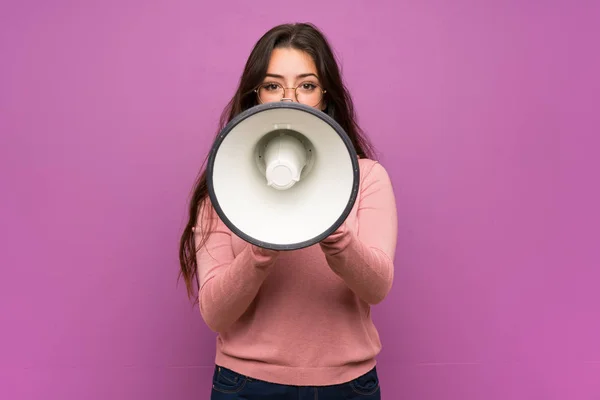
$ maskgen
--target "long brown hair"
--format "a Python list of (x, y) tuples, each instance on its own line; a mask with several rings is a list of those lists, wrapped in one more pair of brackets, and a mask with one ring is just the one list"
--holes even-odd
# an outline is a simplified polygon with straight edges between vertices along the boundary
[[(264, 34), (254, 46), (244, 68), (237, 91), (224, 109), (220, 119), (218, 132), (238, 114), (259, 103), (254, 90), (263, 80), (267, 72), (272, 50), (276, 48), (293, 48), (305, 52), (310, 55), (315, 63), (320, 81), (326, 91), (323, 101), (326, 107), (323, 111), (336, 120), (349, 136), (359, 157), (364, 158), (374, 158), (374, 153), (371, 145), (356, 122), (356, 117), (352, 99), (342, 80), (338, 64), (326, 37), (314, 25), (307, 23), (296, 23), (276, 26)], [(213, 228), (212, 226), (201, 226), (201, 239), (196, 243), (194, 228), (197, 224), (199, 216), (199, 207), (208, 197), (208, 190), (206, 178), (206, 171), (203, 167), (196, 181), (189, 205), (189, 218), (181, 236), (179, 253), (180, 265), (180, 276), (185, 280), (188, 296), (193, 299), (194, 292), (198, 287), (196, 252), (205, 243)], [(206, 223), (205, 218), (200, 218), (202, 223)]]

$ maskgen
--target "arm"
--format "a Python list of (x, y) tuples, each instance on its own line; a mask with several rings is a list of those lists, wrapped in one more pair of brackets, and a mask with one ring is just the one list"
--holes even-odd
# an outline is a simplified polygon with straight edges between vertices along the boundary
[[(268, 275), (274, 263), (278, 252), (260, 248), (249, 244), (235, 258), (231, 246), (231, 232), (218, 217), (215, 211), (211, 210), (210, 214), (201, 212), (200, 215), (209, 215), (201, 226), (213, 226), (212, 234), (201, 248), (197, 252), (198, 277), (199, 281), (199, 305), (202, 316), (209, 328), (217, 332), (224, 331), (240, 317), (252, 302), (264, 280)], [(200, 239), (200, 228), (196, 227), (196, 244)]]
[(363, 181), (357, 215), (358, 221), (358, 235), (348, 229), (345, 223), (334, 233), (320, 243), (332, 270), (343, 279), (350, 288), (364, 301), (370, 304), (377, 304), (385, 298), (392, 285), (394, 270), (393, 263), (397, 240), (397, 213), (394, 194), (390, 179), (385, 169), (376, 162), (367, 173)]

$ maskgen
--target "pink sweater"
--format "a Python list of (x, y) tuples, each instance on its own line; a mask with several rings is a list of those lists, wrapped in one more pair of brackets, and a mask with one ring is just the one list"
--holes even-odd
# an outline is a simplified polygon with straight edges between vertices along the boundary
[(323, 242), (304, 249), (286, 252), (264, 250), (249, 244), (235, 235), (221, 222), (213, 211), (212, 218), (217, 218), (216, 227), (206, 244), (197, 253), (200, 290), (199, 295), (200, 311), (207, 325), (217, 333), (216, 363), (250, 377), (279, 384), (320, 386), (347, 382), (367, 372), (376, 364), (375, 359), (381, 348), (378, 332), (371, 319), (370, 306), (381, 302), (390, 290), (393, 279), (393, 264), (397, 235), (397, 219), (394, 193), (386, 170), (377, 162), (362, 158), (359, 162), (361, 176), (359, 193), (354, 208), (342, 227)]

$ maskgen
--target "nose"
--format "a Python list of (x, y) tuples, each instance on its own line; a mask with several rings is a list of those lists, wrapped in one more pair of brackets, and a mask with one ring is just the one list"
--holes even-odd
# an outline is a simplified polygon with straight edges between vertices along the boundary
[[(284, 95), (281, 101), (285, 101), (298, 102), (298, 101), (295, 94), (295, 88), (284, 88)], [(292, 96), (294, 97), (286, 97), (287, 92), (289, 89), (292, 93)]]

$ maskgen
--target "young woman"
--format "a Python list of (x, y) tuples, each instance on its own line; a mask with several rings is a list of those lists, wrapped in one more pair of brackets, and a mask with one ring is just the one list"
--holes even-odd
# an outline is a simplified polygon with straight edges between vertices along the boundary
[(351, 98), (342, 81), (337, 63), (327, 40), (319, 30), (310, 24), (285, 24), (271, 29), (256, 43), (245, 66), (238, 89), (222, 115), (221, 128), (242, 111), (261, 103), (286, 100), (300, 102), (318, 109), (335, 119), (349, 135), (359, 157), (360, 187), (354, 208), (342, 226), (319, 244), (300, 250), (278, 252), (257, 247), (242, 240), (231, 232), (217, 216), (208, 197), (205, 171), (200, 175), (191, 200), (188, 223), (181, 238), (180, 249), (181, 272), (191, 297), (197, 288), (201, 315), (208, 326), (217, 333), (216, 362), (213, 378), (212, 399), (380, 399), (380, 388), (376, 368), (376, 358), (381, 348), (378, 332), (371, 319), (370, 308), (384, 299), (391, 287), (394, 273), (393, 264), (397, 233), (397, 220), (394, 193), (386, 170), (373, 158), (369, 144), (356, 123)]

